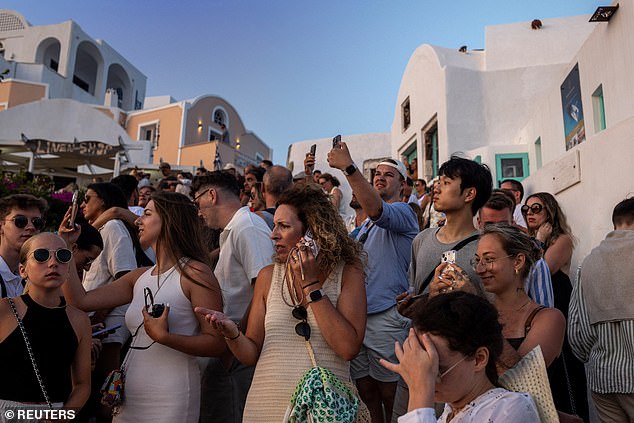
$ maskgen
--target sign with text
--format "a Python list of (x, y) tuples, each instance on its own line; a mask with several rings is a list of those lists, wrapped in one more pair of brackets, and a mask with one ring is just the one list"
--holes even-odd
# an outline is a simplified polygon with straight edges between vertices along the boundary
[(63, 142), (58, 142), (41, 139), (27, 139), (23, 134), (22, 138), (26, 147), (36, 155), (43, 155), (47, 154), (56, 155), (75, 155), (89, 157), (111, 157), (123, 149), (118, 145), (112, 145), (97, 141), (85, 141), (69, 143)]

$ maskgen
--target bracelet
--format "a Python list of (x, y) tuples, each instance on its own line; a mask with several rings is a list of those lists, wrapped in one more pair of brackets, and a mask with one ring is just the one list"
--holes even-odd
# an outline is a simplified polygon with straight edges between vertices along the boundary
[(238, 334), (233, 337), (227, 337), (223, 335), (223, 336), (225, 339), (226, 340), (232, 341), (237, 339), (241, 334), (241, 331), (238, 331)]
[(302, 289), (305, 289), (313, 285), (320, 283), (319, 279), (314, 281), (306, 285), (302, 286)]

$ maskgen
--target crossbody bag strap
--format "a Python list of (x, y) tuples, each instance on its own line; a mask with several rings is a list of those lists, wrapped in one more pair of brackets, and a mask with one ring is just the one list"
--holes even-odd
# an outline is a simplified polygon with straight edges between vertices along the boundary
[[(458, 251), (471, 242), (478, 239), (479, 234), (474, 234), (469, 237), (462, 240), (453, 246), (450, 250)], [(422, 294), (427, 287), (431, 281), (435, 272), (436, 266), (434, 267), (422, 283), (420, 288), (417, 294)]]
[(19, 317), (15, 304), (12, 298), (8, 298), (8, 301), (23, 336), (32, 365), (34, 371), (44, 397), (45, 401), (50, 409), (54, 408), (53, 407), (43, 382), (39, 369), (35, 360), (32, 348), (28, 337), (22, 321)]
[(314, 352), (311, 344), (309, 340), (306, 340), (306, 345), (310, 358), (313, 367), (318, 367), (316, 361), (314, 354)]

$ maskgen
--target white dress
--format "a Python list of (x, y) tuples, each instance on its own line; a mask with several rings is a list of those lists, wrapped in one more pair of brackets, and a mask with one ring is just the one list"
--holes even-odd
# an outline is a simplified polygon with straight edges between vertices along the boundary
[(125, 316), (126, 324), (132, 334), (139, 330), (132, 342), (132, 346), (139, 347), (152, 346), (143, 350), (130, 349), (124, 361), (125, 373), (124, 403), (119, 412), (112, 421), (117, 423), (126, 422), (136, 423), (148, 421), (157, 422), (197, 423), (200, 409), (200, 371), (195, 357), (152, 341), (143, 328), (144, 288), (149, 287), (153, 294), (155, 303), (168, 303), (170, 307), (168, 321), (170, 333), (191, 336), (199, 334), (199, 325), (193, 310), (192, 304), (182, 291), (178, 269), (174, 267), (161, 274), (158, 280), (156, 275), (151, 275), (153, 267), (140, 276), (134, 287), (133, 299)]

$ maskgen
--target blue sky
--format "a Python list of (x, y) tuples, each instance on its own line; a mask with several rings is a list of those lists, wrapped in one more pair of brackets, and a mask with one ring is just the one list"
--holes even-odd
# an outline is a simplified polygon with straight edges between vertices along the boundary
[(275, 163), (285, 163), (288, 144), (301, 140), (333, 136), (338, 133), (349, 134), (390, 131), (400, 81), (410, 56), (417, 47), (425, 43), (448, 47), (484, 48), (484, 27), (490, 25), (585, 14), (590, 14), (600, 5), (609, 5), (609, 1), (585, 0), (490, 0), (486, 1), (336, 0), (307, 1), (273, 0), (144, 1), (132, 0), (57, 0), (53, 1), (3, 0), (1, 7), (19, 11), (33, 25), (55, 24), (70, 19), (76, 21), (91, 37), (103, 39), (122, 54), (148, 77), (147, 95), (171, 95), (179, 101), (205, 94), (219, 95), (236, 107), (246, 126), (273, 148)]

